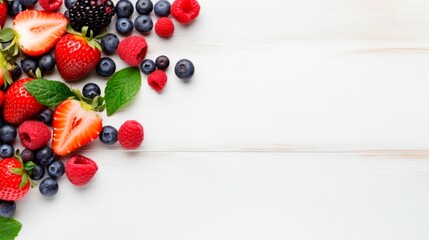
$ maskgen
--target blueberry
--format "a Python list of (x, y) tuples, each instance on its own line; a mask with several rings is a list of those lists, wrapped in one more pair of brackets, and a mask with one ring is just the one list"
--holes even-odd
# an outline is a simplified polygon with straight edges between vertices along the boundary
[(0, 147), (0, 157), (3, 158), (9, 158), (13, 156), (14, 154), (14, 147), (12, 145), (8, 144), (4, 143), (6, 144), (1, 144)]
[(8, 13), (13, 17), (15, 16), (22, 11), (25, 10), (25, 6), (23, 6), (20, 2), (20, 0), (13, 0), (13, 1), (8, 3)]
[(5, 143), (9, 143), (13, 142), (16, 138), (17, 134), (17, 132), (16, 128), (10, 125), (5, 124), (0, 127), (0, 141), (4, 142)]
[(31, 169), (30, 177), (31, 179), (37, 181), (41, 179), (42, 179), (45, 174), (45, 168), (43, 166), (39, 165), (36, 164), (32, 170)]
[(0, 216), (4, 218), (9, 218), (13, 216), (15, 212), (16, 208), (16, 204), (14, 201), (10, 201), (0, 200)]
[(33, 161), (35, 157), (35, 155), (33, 151), (27, 148), (24, 148), (20, 154), (21, 157), (24, 163), (26, 162)]
[(68, 20), (70, 16), (70, 14), (69, 9), (68, 11), (67, 9), (64, 13), (64, 15)]
[(145, 74), (149, 74), (156, 70), (156, 65), (154, 61), (150, 59), (146, 59), (142, 61), (140, 65), (140, 70)]
[(134, 26), (136, 30), (142, 33), (149, 33), (153, 28), (153, 22), (150, 16), (146, 15), (140, 15), (136, 17), (134, 21)]
[(39, 186), (39, 190), (43, 196), (47, 197), (51, 197), (58, 193), (59, 188), (58, 183), (54, 178), (48, 177), (44, 179), (43, 179)]
[(135, 6), (138, 13), (143, 15), (147, 15), (151, 13), (153, 9), (153, 4), (151, 0), (138, 0)]
[(37, 119), (42, 122), (49, 126), (53, 125), (52, 124), (53, 118), (53, 110), (49, 108), (47, 108), (41, 112), (37, 115)]
[(68, 9), (71, 9), (73, 6), (77, 1), (78, 0), (65, 0), (64, 3), (65, 3), (65, 7)]
[(56, 64), (56, 61), (52, 54), (45, 54), (40, 58), (38, 62), (38, 66), (42, 72), (49, 72), (53, 70)]
[(14, 69), (12, 71), (12, 79), (15, 81), (19, 79), (22, 73), (22, 70), (20, 66), (15, 62), (14, 65)]
[(158, 57), (157, 57), (155, 61), (156, 65), (157, 68), (161, 70), (164, 70), (168, 68), (170, 62), (168, 58), (168, 57), (164, 56), (166, 55), (162, 55)]
[(53, 152), (51, 148), (47, 146), (45, 146), (41, 148), (36, 152), (36, 158), (37, 162), (44, 166), (46, 166), (50, 165), (51, 162), (54, 161), (53, 156)]
[(186, 80), (192, 77), (195, 71), (194, 65), (193, 64), (190, 60), (186, 59), (182, 59), (176, 63), (175, 69), (175, 73), (177, 77), (181, 79)]
[(129, 18), (132, 14), (134, 11), (134, 7), (132, 3), (130, 1), (126, 0), (121, 0), (115, 4), (115, 11), (118, 17), (121, 18)]
[(116, 65), (114, 61), (109, 57), (102, 57), (98, 63), (96, 67), (96, 71), (100, 76), (107, 77), (112, 75), (116, 70)]
[(171, 6), (170, 2), (169, 2), (165, 0), (161, 0), (157, 2), (156, 3), (154, 7), (154, 11), (156, 16), (161, 17), (166, 17), (170, 15), (170, 6)]
[(102, 38), (101, 43), (102, 48), (104, 53), (108, 54), (112, 54), (115, 53), (119, 43), (119, 39), (116, 35), (112, 33), (108, 33)]
[(131, 32), (133, 29), (133, 22), (128, 18), (119, 18), (116, 22), (116, 29), (120, 34), (124, 34), (125, 35), (131, 33)]
[(21, 67), (22, 69), (25, 73), (29, 74), (30, 72), (35, 73), (36, 69), (38, 66), (38, 65), (37, 61), (33, 58), (32, 58), (29, 57), (22, 60), (21, 61)]
[(37, 0), (19, 0), (22, 5), (28, 8), (33, 8), (36, 4), (39, 1)]
[(65, 171), (65, 165), (60, 161), (54, 160), (47, 168), (48, 175), (53, 178), (58, 178), (64, 175)]
[(105, 144), (111, 145), (117, 142), (118, 138), (118, 134), (117, 130), (113, 127), (108, 125), (105, 126), (104, 125), (99, 136), (100, 141)]
[(92, 99), (96, 97), (101, 95), (101, 91), (99, 86), (97, 84), (93, 83), (89, 83), (85, 84), (82, 90), (82, 92), (83, 96)]

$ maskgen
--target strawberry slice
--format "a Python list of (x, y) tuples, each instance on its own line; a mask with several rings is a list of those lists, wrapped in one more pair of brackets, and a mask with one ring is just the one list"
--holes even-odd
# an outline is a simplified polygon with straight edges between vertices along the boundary
[(53, 119), (53, 124), (54, 132), (53, 130), (52, 148), (55, 153), (60, 156), (64, 156), (73, 151), (81, 146), (86, 144), (97, 138), (102, 128), (102, 119), (96, 112), (92, 110), (90, 105), (73, 99), (67, 99), (58, 105), (54, 113)]
[(66, 17), (62, 13), (56, 12), (50, 12), (34, 10), (27, 10), (19, 13), (14, 20), (13, 27), (19, 35), (19, 48), (26, 54), (32, 56), (39, 56), (49, 51), (59, 40), (66, 32), (66, 28), (68, 21)]

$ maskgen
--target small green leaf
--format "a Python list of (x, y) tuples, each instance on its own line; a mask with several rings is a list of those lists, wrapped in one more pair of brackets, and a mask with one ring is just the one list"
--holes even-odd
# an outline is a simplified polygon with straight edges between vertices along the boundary
[(0, 240), (11, 240), (15, 239), (18, 235), (22, 227), (22, 224), (16, 220), (12, 218), (6, 218), (0, 217)]
[(3, 42), (7, 42), (12, 41), (15, 36), (15, 35), (14, 31), (10, 28), (5, 28), (0, 31), (0, 41)]
[(141, 85), (141, 79), (140, 70), (135, 67), (129, 67), (116, 72), (108, 81), (105, 90), (105, 99), (107, 114), (107, 116), (111, 116), (114, 113), (120, 108), (126, 104), (135, 97), (139, 90)]
[(24, 168), (26, 171), (30, 171), (34, 169), (33, 168), (37, 165), (33, 162), (31, 161), (29, 161), (24, 164)]
[(28, 174), (23, 174), (22, 177), (21, 182), (19, 186), (20, 190), (21, 189), (25, 186), (26, 186), (29, 180), (29, 178)]
[(67, 85), (59, 81), (52, 80), (36, 79), (25, 84), (25, 88), (30, 94), (34, 96), (39, 103), (47, 106), (53, 109), (57, 107), (61, 102), (71, 97), (74, 97), (75, 95), (70, 89)]
[(21, 168), (11, 168), (10, 171), (15, 174), (18, 175), (23, 175), (24, 174), (24, 170)]

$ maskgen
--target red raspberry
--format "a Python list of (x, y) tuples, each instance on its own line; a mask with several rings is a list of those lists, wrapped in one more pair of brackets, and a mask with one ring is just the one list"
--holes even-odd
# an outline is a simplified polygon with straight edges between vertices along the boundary
[(167, 82), (167, 76), (165, 72), (161, 70), (155, 70), (155, 71), (148, 75), (148, 83), (155, 91), (159, 92), (163, 89)]
[(49, 11), (54, 11), (58, 10), (61, 6), (63, 2), (63, 0), (39, 0), (39, 3), (44, 10)]
[(118, 46), (117, 51), (117, 52), (121, 59), (131, 66), (137, 66), (142, 62), (146, 55), (148, 48), (147, 42), (146, 41), (144, 37), (140, 36), (129, 36), (121, 41)]
[(51, 138), (51, 131), (49, 127), (42, 122), (31, 120), (30, 121), (26, 121), (21, 124), (18, 129), (18, 134), (21, 141), (21, 144), (25, 147), (31, 150), (35, 150), (40, 148), (48, 144)]
[(96, 173), (98, 169), (98, 167), (96, 163), (92, 160), (88, 158), (81, 155), (75, 155), (77, 156), (72, 156), (67, 162), (65, 167), (66, 175), (70, 182), (75, 185), (77, 186), (81, 186), (85, 185), (93, 178)]
[(186, 24), (190, 23), (193, 20), (197, 17), (198, 17), (200, 10), (200, 6), (197, 0), (177, 0), (173, 2), (173, 3), (170, 10), (172, 15), (179, 23)]
[(143, 126), (138, 122), (134, 120), (128, 120), (122, 124), (118, 131), (118, 140), (121, 146), (126, 149), (135, 149), (140, 146), (143, 141), (144, 137), (144, 133)]
[(163, 17), (158, 19), (155, 25), (155, 31), (159, 36), (164, 38), (168, 38), (172, 36), (174, 31), (174, 25), (171, 19), (166, 17)]

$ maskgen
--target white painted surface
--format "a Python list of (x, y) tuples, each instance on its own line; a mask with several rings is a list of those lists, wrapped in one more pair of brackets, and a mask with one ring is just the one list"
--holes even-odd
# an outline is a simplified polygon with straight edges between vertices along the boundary
[[(52, 199), (43, 198), (36, 189), (19, 203), (16, 217), (25, 225), (18, 239), (217, 239), (313, 239), (418, 240), (429, 239), (429, 124), (429, 47), (429, 2), (418, 0), (327, 0), (213, 1), (201, 0), (202, 12), (198, 20), (188, 27), (177, 26), (174, 37), (168, 40), (159, 39), (153, 32), (148, 38), (150, 59), (162, 54), (168, 55), (173, 64), (182, 57), (192, 59), (196, 66), (196, 74), (190, 83), (184, 84), (176, 78), (172, 67), (168, 69), (169, 81), (162, 94), (157, 94), (145, 84), (134, 102), (110, 118), (104, 117), (104, 122), (118, 127), (126, 119), (138, 119), (145, 126), (145, 143), (137, 152), (124, 152), (118, 145), (111, 149), (95, 141), (79, 152), (97, 161), (101, 170), (92, 183), (83, 189), (74, 188), (64, 177), (60, 182), (60, 193)], [(102, 85), (106, 83), (94, 74), (88, 78)], [(72, 85), (77, 88), (84, 86), (82, 82)]]

